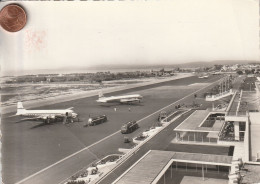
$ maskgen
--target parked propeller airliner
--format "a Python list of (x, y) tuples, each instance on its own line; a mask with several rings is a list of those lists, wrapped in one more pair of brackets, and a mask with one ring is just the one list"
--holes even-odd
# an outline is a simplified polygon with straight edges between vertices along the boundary
[(201, 76), (197, 78), (203, 79), (206, 79), (210, 76), (204, 75), (206, 76)]
[(97, 102), (104, 103), (127, 103), (138, 102), (140, 103), (142, 98), (143, 98), (142, 96), (138, 94), (128, 95), (117, 96), (105, 97), (101, 91), (99, 94), (99, 100), (98, 98)]
[(64, 123), (68, 120), (71, 122), (77, 118), (79, 121), (78, 116), (72, 109), (73, 107), (67, 109), (53, 110), (28, 110), (24, 108), (22, 102), (18, 102), (17, 105), (17, 114), (16, 112), (15, 116), (20, 116), (29, 117), (21, 120), (42, 120), (46, 123), (50, 123), (50, 121), (51, 121), (62, 118)]

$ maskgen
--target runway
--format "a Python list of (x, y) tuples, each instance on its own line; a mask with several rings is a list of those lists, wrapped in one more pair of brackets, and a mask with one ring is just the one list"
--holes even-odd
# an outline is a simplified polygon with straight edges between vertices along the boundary
[[(100, 106), (95, 101), (97, 97), (91, 97), (74, 100), (42, 107), (39, 109), (46, 109), (65, 108), (73, 106), (75, 111), (80, 115), (81, 122), (67, 125), (60, 123), (56, 123), (45, 125), (39, 122), (18, 122), (19, 117), (8, 118), (12, 114), (5, 114), (2, 119), (2, 126), (3, 140), (2, 138), (3, 158), (2, 162), (3, 170), (3, 179), (4, 183), (15, 183), (19, 181), (25, 181), (19, 183), (59, 183), (78, 170), (96, 160), (109, 154), (118, 152), (118, 148), (127, 147), (123, 142), (123, 136), (118, 131), (122, 124), (130, 120), (137, 120), (144, 119), (140, 123), (141, 128), (130, 135), (133, 137), (155, 123), (160, 109), (188, 95), (188, 97), (177, 103), (191, 103), (194, 98), (191, 94), (200, 89), (201, 93), (209, 88), (202, 89), (214, 81), (218, 80), (221, 76), (213, 76), (206, 80), (195, 77), (191, 77), (165, 82), (158, 84), (140, 87), (106, 94), (108, 96), (113, 95), (137, 93), (144, 96), (144, 100), (141, 104), (135, 105)], [(84, 128), (83, 125), (87, 120), (90, 114), (92, 115), (103, 114), (107, 115), (109, 122), (91, 127)], [(80, 150), (85, 150), (49, 168), (48, 167)], [(174, 111), (174, 105), (166, 109), (168, 111)], [(202, 83), (202, 85), (191, 85), (189, 84)], [(47, 170), (41, 170), (47, 167)], [(113, 111), (116, 106), (117, 110)], [(34, 175), (32, 174), (40, 172)], [(22, 179), (27, 178), (27, 180)]]
[[(83, 91), (69, 94), (61, 94), (57, 96), (52, 96), (52, 94), (47, 98), (40, 96), (36, 99), (32, 100), (23, 100), (24, 105), (28, 108), (37, 108), (41, 106), (45, 106), (47, 105), (59, 103), (84, 98), (95, 96), (97, 96), (101, 89), (104, 94), (106, 93), (110, 93), (118, 91), (128, 90), (134, 88), (132, 89), (137, 89), (143, 86), (154, 86), (154, 85), (169, 81), (175, 80), (188, 77), (193, 76), (192, 74), (188, 73), (179, 73), (179, 74), (169, 77), (164, 78), (148, 79), (148, 81), (141, 82), (130, 84), (125, 84), (120, 86), (104, 88), (100, 89)], [(5, 106), (2, 107), (2, 114), (10, 113), (16, 111), (16, 103), (15, 105), (11, 105)], [(34, 86), (38, 84), (33, 83), (35, 84), (27, 84), (28, 86), (32, 85)], [(58, 84), (51, 84), (54, 85), (60, 85)], [(69, 84), (67, 85), (71, 85), (73, 84)]]

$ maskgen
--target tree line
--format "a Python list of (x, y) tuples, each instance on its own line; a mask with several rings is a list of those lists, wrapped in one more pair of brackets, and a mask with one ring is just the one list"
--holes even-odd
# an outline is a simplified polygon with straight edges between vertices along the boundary
[(32, 75), (26, 76), (20, 76), (13, 79), (5, 82), (6, 83), (10, 84), (11, 83), (29, 83), (50, 82), (69, 82), (78, 81), (96, 83), (100, 83), (103, 81), (108, 81), (125, 79), (129, 79), (146, 78), (153, 77), (157, 76), (156, 73), (146, 72), (119, 72), (121, 73), (97, 72), (99, 73), (91, 74), (80, 74), (57, 76), (58, 75), (52, 76), (36, 76)]

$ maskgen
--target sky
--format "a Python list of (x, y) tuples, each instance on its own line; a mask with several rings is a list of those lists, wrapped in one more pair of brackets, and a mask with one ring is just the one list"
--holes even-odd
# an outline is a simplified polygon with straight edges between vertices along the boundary
[[(89, 67), (99, 65), (134, 64), (174, 64), (183, 62), (225, 60), (259, 60), (259, 0), (146, 0), (129, 1), (75, 1), (71, 2), (65, 1), (60, 2), (52, 1), (34, 1), (16, 2), (24, 7), (28, 16), (27, 24), (20, 32), (10, 33), (0, 28), (0, 46), (1, 74), (11, 71), (16, 71), (46, 69), (57, 69), (69, 67)], [(0, 3), (1, 8), (10, 2)]]

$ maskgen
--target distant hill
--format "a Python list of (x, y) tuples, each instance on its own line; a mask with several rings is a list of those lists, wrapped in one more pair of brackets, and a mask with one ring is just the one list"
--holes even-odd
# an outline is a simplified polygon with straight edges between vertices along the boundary
[(228, 61), (224, 60), (215, 60), (217, 61), (205, 62), (191, 62), (179, 64), (176, 64), (176, 66), (183, 67), (193, 68), (200, 67), (210, 67), (216, 65), (228, 65), (241, 64), (258, 63), (260, 64), (260, 61), (236, 61), (226, 60)]

